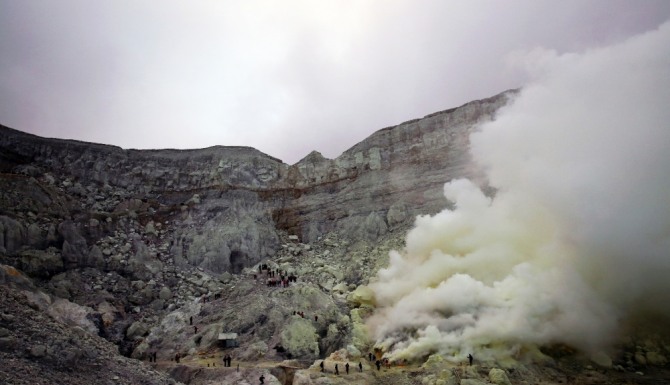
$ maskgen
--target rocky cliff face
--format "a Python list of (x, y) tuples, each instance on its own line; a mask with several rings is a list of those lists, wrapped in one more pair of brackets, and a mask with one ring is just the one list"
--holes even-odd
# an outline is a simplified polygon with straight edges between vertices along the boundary
[(393, 228), (411, 221), (418, 213), (433, 213), (448, 204), (441, 194), (442, 184), (455, 177), (476, 176), (468, 161), (467, 147), (469, 134), (478, 123), (492, 118), (496, 110), (507, 102), (510, 92), (380, 130), (331, 161), (314, 152), (294, 165), (287, 165), (252, 148), (219, 146), (198, 150), (125, 150), (111, 146), (65, 140), (46, 139), (1, 127), (0, 156), (1, 184), (0, 251), (11, 257), (32, 250), (20, 264), (30, 270), (36, 258), (55, 271), (61, 268), (61, 260), (50, 256), (60, 254), (63, 267), (85, 266), (109, 268), (115, 261), (148, 265), (151, 260), (157, 272), (168, 258), (178, 265), (189, 264), (220, 273), (226, 271), (234, 273), (276, 253), (279, 246), (277, 231), (283, 230), (308, 243), (331, 231), (338, 231), (353, 239), (360, 238), (372, 241)]

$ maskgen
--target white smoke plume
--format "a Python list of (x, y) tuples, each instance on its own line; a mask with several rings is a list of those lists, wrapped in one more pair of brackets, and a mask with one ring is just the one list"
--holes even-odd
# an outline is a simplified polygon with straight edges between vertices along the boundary
[(670, 318), (670, 22), (657, 29), (618, 44), (582, 53), (558, 55), (541, 49), (515, 58), (532, 72), (533, 80), (525, 86), (512, 103), (470, 137), (473, 157), (486, 170), (490, 184), (498, 190), (494, 198), (487, 197), (469, 180), (455, 180), (445, 185), (445, 195), (456, 207), (436, 215), (419, 217), (407, 237), (405, 250), (391, 253), (389, 267), (380, 271), (376, 281), (370, 285), (376, 296), (378, 310), (368, 321), (373, 337), (392, 359), (422, 358), (437, 352), (452, 360), (461, 360), (472, 351), (481, 359), (531, 358), (538, 346), (557, 343), (566, 344), (589, 354), (610, 348), (628, 320), (654, 316), (667, 323)]

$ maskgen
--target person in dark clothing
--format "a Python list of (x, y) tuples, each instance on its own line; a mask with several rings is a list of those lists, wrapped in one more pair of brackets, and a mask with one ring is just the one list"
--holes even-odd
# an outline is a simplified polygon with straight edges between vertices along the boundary
[(362, 372), (363, 371), (363, 367), (361, 362), (360, 361), (358, 365), (359, 369), (359, 372)]
[(260, 383), (261, 385), (264, 384), (264, 379), (265, 379), (264, 375), (261, 375), (259, 379), (260, 381)]
[(180, 358), (180, 354), (178, 352), (175, 356), (175, 362), (178, 363), (179, 363)]
[(469, 365), (472, 366), (473, 362), (473, 358), (474, 359), (472, 355), (473, 354), (468, 354)]
[(379, 371), (381, 367), (381, 362), (380, 360), (376, 360), (375, 364), (378, 370)]
[(338, 363), (337, 365), (336, 363), (335, 368), (335, 374), (338, 375), (339, 375)]
[(191, 315), (189, 319), (190, 325), (193, 325), (193, 318)]
[(194, 334), (197, 334), (198, 330), (197, 326), (194, 326)]
[(346, 375), (347, 374), (349, 374), (349, 368), (350, 366), (348, 362), (347, 362), (345, 366)]
[(368, 358), (369, 356), (369, 361), (371, 361), (372, 363), (373, 359), (373, 354), (374, 353), (370, 352)]

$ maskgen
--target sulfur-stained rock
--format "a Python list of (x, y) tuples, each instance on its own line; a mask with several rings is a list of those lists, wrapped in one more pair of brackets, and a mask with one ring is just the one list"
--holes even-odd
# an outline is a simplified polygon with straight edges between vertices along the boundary
[(667, 364), (668, 362), (667, 358), (662, 354), (658, 352), (652, 351), (650, 351), (646, 353), (646, 359), (648, 364), (656, 366), (663, 366)]
[(281, 334), (281, 345), (296, 358), (315, 359), (319, 354), (318, 336), (315, 329), (310, 320), (296, 317), (292, 319), (290, 323), (285, 327)]
[(352, 292), (348, 295), (347, 299), (349, 303), (353, 306), (357, 307), (364, 306), (374, 306), (375, 302), (374, 296), (374, 292), (369, 287), (365, 286), (359, 286)]
[(501, 369), (497, 368), (492, 368), (489, 372), (489, 380), (493, 383), (499, 385), (512, 385), (505, 371)]

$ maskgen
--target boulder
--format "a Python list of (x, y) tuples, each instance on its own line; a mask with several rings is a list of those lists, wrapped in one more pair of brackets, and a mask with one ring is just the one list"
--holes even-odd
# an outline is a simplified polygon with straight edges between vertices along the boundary
[(439, 371), (443, 369), (447, 366), (448, 362), (444, 358), (444, 357), (438, 354), (434, 354), (429, 356), (427, 360), (423, 363), (422, 368), (428, 371)]
[(489, 381), (497, 385), (512, 385), (508, 378), (506, 373), (504, 370), (497, 368), (492, 368), (489, 372)]
[(24, 272), (30, 276), (46, 278), (63, 269), (63, 261), (60, 254), (55, 248), (50, 248), (46, 251), (40, 250), (27, 250), (19, 253), (19, 264)]
[(375, 303), (375, 298), (373, 290), (366, 286), (359, 286), (347, 296), (347, 300), (351, 306), (357, 307), (368, 306), (374, 307)]
[(32, 281), (23, 273), (12, 266), (0, 264), (0, 285), (4, 285), (11, 286), (18, 288), (23, 289), (33, 290), (35, 287)]
[(62, 247), (62, 255), (63, 261), (66, 266), (71, 268), (78, 267), (85, 267), (88, 258), (89, 250), (85, 238), (80, 234), (77, 225), (73, 222), (68, 220), (60, 223), (58, 227), (58, 233), (63, 237), (64, 241)]
[(648, 364), (651, 365), (658, 366), (662, 366), (666, 365), (668, 361), (666, 357), (660, 353), (654, 351), (650, 351), (646, 353), (646, 359)]
[(150, 287), (147, 287), (141, 290), (133, 292), (128, 298), (131, 303), (137, 305), (145, 305), (150, 303), (153, 299), (153, 293)]
[(396, 202), (390, 207), (387, 213), (386, 219), (389, 226), (392, 227), (402, 223), (409, 219), (410, 215), (408, 214), (407, 205), (402, 202)]
[(16, 253), (26, 242), (27, 232), (24, 226), (17, 221), (9, 217), (0, 214), (0, 253), (12, 255)]
[(643, 352), (639, 351), (637, 352), (636, 352), (634, 357), (636, 363), (643, 366), (647, 365), (647, 360)]
[(293, 317), (289, 325), (284, 328), (281, 334), (281, 345), (296, 358), (313, 359), (317, 358), (319, 354), (319, 346), (318, 342), (319, 338), (311, 321), (303, 318)]
[(82, 306), (64, 299), (56, 299), (47, 310), (47, 313), (53, 318), (61, 322), (71, 326), (76, 326), (81, 328), (91, 334), (97, 335), (99, 331), (97, 326), (91, 321), (94, 317), (89, 316), (94, 314), (94, 312), (91, 308)]
[(87, 257), (84, 262), (84, 266), (95, 268), (99, 270), (103, 270), (105, 266), (105, 260), (103, 256), (103, 252), (101, 250), (97, 245), (93, 245), (90, 249)]
[(613, 367), (612, 366), (612, 360), (606, 353), (602, 352), (598, 352), (591, 355), (591, 361), (598, 365), (602, 367), (609, 368)]
[(170, 299), (172, 297), (172, 293), (170, 289), (166, 286), (165, 286), (163, 287), (162, 287), (159, 293), (159, 297), (160, 299), (165, 301)]
[(126, 337), (131, 340), (140, 339), (148, 333), (149, 329), (148, 325), (144, 323), (139, 321), (135, 321), (130, 325), (126, 331)]

